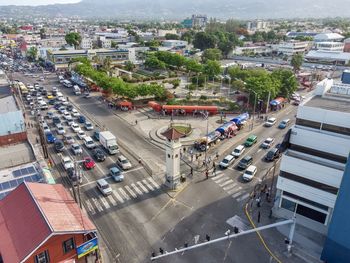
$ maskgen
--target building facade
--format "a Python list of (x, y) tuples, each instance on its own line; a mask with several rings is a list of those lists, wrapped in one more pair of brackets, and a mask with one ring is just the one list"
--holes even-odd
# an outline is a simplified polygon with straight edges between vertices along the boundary
[(296, 54), (303, 54), (308, 50), (309, 46), (310, 43), (307, 41), (290, 41), (288, 42), (284, 42), (278, 45), (277, 48), (277, 52), (288, 56), (292, 56)]
[(88, 50), (93, 48), (93, 40), (89, 38), (85, 38), (87, 37), (83, 38), (82, 39), (80, 45), (81, 49)]
[(317, 42), (316, 41), (315, 46), (317, 50), (329, 51), (333, 51), (342, 52), (344, 49), (344, 43), (340, 42)]
[(329, 79), (325, 79), (317, 85), (314, 96), (308, 99), (299, 106), (296, 118), (296, 124), (291, 128), (285, 141), (287, 149), (282, 157), (279, 177), (278, 175), (276, 197), (273, 211), (276, 216), (289, 218), (296, 214), (298, 223), (324, 234), (326, 233), (331, 220), (350, 149), (350, 85), (338, 84)]

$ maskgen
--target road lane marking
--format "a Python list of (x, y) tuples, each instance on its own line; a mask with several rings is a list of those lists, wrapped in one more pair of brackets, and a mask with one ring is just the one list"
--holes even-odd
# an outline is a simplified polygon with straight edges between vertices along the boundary
[(232, 189), (226, 193), (231, 194), (236, 193), (236, 192), (241, 190), (242, 188), (240, 185), (239, 187)]
[(137, 182), (136, 182), (142, 190), (146, 193), (148, 193), (149, 192), (147, 188), (143, 186), (143, 184), (139, 181)]
[(103, 208), (102, 207), (96, 198), (92, 198), (92, 200), (94, 204), (99, 212), (103, 212)]
[(92, 215), (96, 214), (96, 212), (91, 203), (89, 200), (85, 200), (85, 202), (87, 206), (89, 211)]
[(117, 191), (113, 191), (112, 195), (118, 199), (121, 203), (124, 203), (124, 199), (119, 195)]
[(222, 177), (226, 175), (222, 173), (223, 174), (220, 174), (216, 176), (211, 178), (213, 181), (217, 180)]
[(231, 196), (234, 198), (236, 198), (242, 194), (242, 191), (239, 191), (237, 192)]
[(215, 181), (215, 183), (219, 184), (220, 183), (230, 178), (227, 176), (224, 177), (220, 178), (220, 179)]
[(244, 200), (249, 197), (249, 193), (247, 193), (242, 196), (236, 199), (239, 203), (240, 202)]
[(121, 188), (118, 188), (118, 189), (123, 196), (124, 197), (128, 200), (130, 200), (131, 199), (129, 195)]
[(125, 188), (131, 195), (132, 196), (135, 198), (137, 198), (137, 196), (127, 184), (125, 187)]
[(133, 169), (128, 170), (122, 173), (124, 173), (125, 174), (139, 170), (143, 169), (143, 167), (141, 166), (139, 167), (137, 167)]
[(134, 189), (139, 195), (143, 195), (143, 192), (137, 188), (137, 187), (133, 182), (131, 185)]
[(112, 194), (107, 197), (108, 201), (113, 205), (111, 206), (116, 206), (117, 204), (116, 200), (113, 198)]
[(102, 204), (104, 205), (107, 210), (108, 208), (109, 210), (110, 206), (106, 199), (104, 199), (106, 198), (101, 196), (100, 201), (101, 199)]
[(257, 153), (261, 152), (262, 150), (260, 147), (257, 151)]
[(237, 187), (237, 183), (234, 183), (228, 186), (223, 187), (223, 190), (226, 191), (231, 189), (235, 187), (236, 185)]
[(146, 180), (147, 179), (143, 179), (142, 182), (152, 191), (154, 191), (154, 187), (153, 189), (152, 185), (149, 184)]
[(218, 185), (221, 187), (222, 187), (229, 184), (235, 182), (231, 179), (221, 184)]
[(160, 188), (160, 187), (155, 181), (153, 178), (149, 177), (148, 179), (155, 187), (156, 188)]

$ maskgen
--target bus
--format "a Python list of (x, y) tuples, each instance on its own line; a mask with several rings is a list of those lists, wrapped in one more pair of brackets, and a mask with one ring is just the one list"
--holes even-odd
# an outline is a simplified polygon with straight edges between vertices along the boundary
[(22, 94), (23, 95), (29, 94), (27, 93), (29, 92), (27, 88), (22, 82), (18, 82), (18, 86)]

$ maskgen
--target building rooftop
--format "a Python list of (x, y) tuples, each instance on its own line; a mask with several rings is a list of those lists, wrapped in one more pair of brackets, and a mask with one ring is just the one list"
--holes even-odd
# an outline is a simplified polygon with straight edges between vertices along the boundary
[(308, 53), (305, 57), (307, 60), (308, 58), (315, 59), (323, 59), (346, 60), (350, 60), (350, 53), (345, 52), (329, 51), (316, 50), (312, 50), (308, 52)]
[(49, 238), (54, 235), (61, 235), (67, 233), (83, 234), (97, 231), (96, 228), (87, 216), (78, 206), (67, 190), (61, 184), (52, 185), (36, 183), (29, 183), (25, 182), (20, 185), (0, 202), (0, 231), (1, 235), (0, 244), (0, 250), (4, 262), (21, 262), (29, 257)]
[[(0, 98), (0, 114), (2, 114), (4, 113), (18, 111), (19, 109), (13, 97), (11, 96), (7, 96), (5, 97)], [(0, 86), (0, 95), (2, 90), (2, 89)]]
[(169, 140), (176, 140), (184, 136), (184, 134), (180, 132), (178, 132), (175, 128), (171, 127), (173, 128), (170, 128), (164, 132), (163, 131), (162, 135)]
[(322, 109), (334, 111), (345, 112), (350, 113), (350, 96), (344, 100), (343, 96), (335, 94), (328, 93), (323, 96), (318, 95), (313, 97), (309, 100), (304, 103), (304, 106), (320, 108)]
[(321, 41), (326, 40), (340, 40), (345, 38), (341, 35), (337, 33), (320, 33), (322, 34), (318, 34), (314, 36), (314, 40), (317, 41), (317, 40)]

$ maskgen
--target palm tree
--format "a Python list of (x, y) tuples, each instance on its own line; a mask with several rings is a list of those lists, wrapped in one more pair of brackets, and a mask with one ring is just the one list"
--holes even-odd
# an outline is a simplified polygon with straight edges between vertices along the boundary
[(111, 75), (112, 71), (111, 73), (112, 66), (112, 62), (110, 57), (106, 57), (103, 61), (103, 69), (107, 72), (108, 76), (111, 76), (112, 74)]

